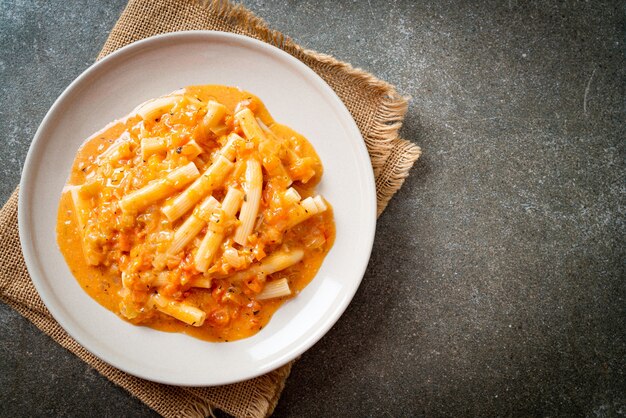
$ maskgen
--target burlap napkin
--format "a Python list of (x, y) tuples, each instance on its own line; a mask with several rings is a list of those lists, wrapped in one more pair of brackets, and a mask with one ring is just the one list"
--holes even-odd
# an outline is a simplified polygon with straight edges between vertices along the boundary
[[(218, 30), (242, 34), (267, 42), (284, 50), (308, 65), (330, 85), (343, 101), (353, 116), (365, 140), (375, 173), (379, 214), (383, 211), (392, 195), (399, 189), (413, 164), (421, 154), (418, 146), (397, 137), (407, 106), (407, 101), (396, 92), (393, 86), (330, 56), (304, 49), (282, 34), (269, 28), (266, 23), (241, 6), (234, 6), (224, 1), (162, 0), (130, 0), (110, 35), (98, 58), (102, 57), (134, 41), (162, 33), (186, 30)], [(245, 382), (219, 387), (176, 387), (146, 381), (126, 374), (108, 365), (92, 355), (72, 339), (53, 319), (39, 297), (30, 279), (22, 257), (17, 224), (17, 189), (0, 212), (0, 298), (30, 320), (40, 329), (109, 379), (127, 390), (157, 412), (166, 417), (197, 417), (209, 415), (214, 407), (238, 417), (263, 417), (271, 414), (278, 400), (291, 368), (289, 364), (265, 375)]]

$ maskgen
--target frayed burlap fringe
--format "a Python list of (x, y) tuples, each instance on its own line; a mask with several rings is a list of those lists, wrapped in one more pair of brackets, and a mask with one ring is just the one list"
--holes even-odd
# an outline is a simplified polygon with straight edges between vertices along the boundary
[[(421, 154), (419, 147), (397, 136), (407, 109), (407, 98), (401, 96), (393, 86), (363, 71), (330, 56), (302, 48), (285, 35), (269, 28), (265, 22), (240, 5), (235, 5), (223, 0), (130, 0), (100, 53), (99, 59), (132, 42), (162, 33), (185, 30), (217, 30), (236, 33), (262, 40), (286, 51), (310, 67), (327, 82), (345, 104), (359, 127), (370, 155), (376, 181), (378, 214), (382, 212), (391, 198), (400, 187), (413, 164)], [(271, 414), (276, 406), (292, 367), (292, 363), (257, 378), (235, 384), (217, 387), (178, 387), (159, 384), (134, 377), (112, 367), (89, 353), (68, 335), (51, 316), (32, 284), (22, 257), (17, 224), (17, 189), (0, 211), (0, 299), (12, 307), (61, 345), (89, 364), (108, 379), (119, 385), (164, 417), (198, 417), (213, 416), (214, 407), (238, 417), (263, 417)]]
[[(250, 416), (257, 417), (262, 417), (271, 414), (276, 406), (292, 367), (293, 362), (272, 372), (257, 378), (255, 385), (251, 387), (250, 402), (247, 408)], [(192, 388), (182, 388), (200, 399), (212, 399), (215, 388), (201, 388), (196, 387)], [(227, 392), (233, 385), (228, 385), (224, 387)], [(211, 404), (207, 401), (206, 406), (211, 407)]]
[(205, 401), (198, 401), (190, 404), (185, 407), (185, 409), (180, 412), (180, 418), (189, 418), (208, 417), (217, 418), (213, 411), (210, 405)]
[(380, 216), (387, 203), (396, 192), (401, 187), (409, 173), (410, 168), (421, 155), (421, 149), (408, 141), (404, 141), (399, 139), (392, 140), (392, 151), (383, 168), (380, 172), (380, 175), (376, 177), (376, 181), (377, 201), (379, 202), (377, 215)]

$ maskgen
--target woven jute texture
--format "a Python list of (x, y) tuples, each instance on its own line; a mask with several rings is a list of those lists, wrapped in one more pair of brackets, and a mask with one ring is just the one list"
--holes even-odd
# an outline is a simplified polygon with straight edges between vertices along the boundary
[[(236, 33), (256, 38), (282, 49), (308, 65), (330, 85), (346, 105), (356, 122), (363, 136), (370, 155), (376, 180), (378, 213), (382, 212), (389, 200), (402, 184), (410, 169), (421, 153), (419, 147), (397, 136), (407, 107), (407, 100), (397, 93), (393, 86), (330, 56), (304, 49), (282, 34), (269, 28), (266, 23), (241, 6), (236, 6), (224, 1), (167, 0), (131, 0), (112, 31), (98, 58), (99, 59), (132, 42), (162, 33), (187, 30), (216, 30)], [(16, 190), (0, 212), (0, 298), (35, 324), (40, 329), (109, 379), (127, 390), (157, 412), (166, 417), (202, 417), (211, 414), (212, 408), (218, 408), (237, 417), (265, 417), (274, 410), (293, 364), (288, 364), (268, 374), (240, 383), (218, 387), (176, 387), (146, 381), (126, 374), (110, 366), (92, 355), (71, 338), (54, 320), (39, 297), (30, 279), (22, 256), (18, 233)]]

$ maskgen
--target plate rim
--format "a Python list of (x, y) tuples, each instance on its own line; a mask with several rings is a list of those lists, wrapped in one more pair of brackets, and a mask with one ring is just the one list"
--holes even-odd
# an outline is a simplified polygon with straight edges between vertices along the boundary
[[(22, 252), (29, 275), (40, 297), (54, 319), (74, 340), (90, 353), (107, 364), (131, 375), (158, 383), (183, 386), (215, 386), (235, 383), (257, 377), (283, 366), (304, 353), (325, 336), (343, 314), (354, 297), (363, 279), (372, 252), (376, 228), (376, 210), (377, 206), (375, 180), (370, 158), (363, 137), (352, 115), (337, 94), (318, 74), (305, 64), (285, 51), (275, 46), (247, 36), (221, 31), (193, 30), (160, 34), (134, 42), (115, 51), (104, 58), (92, 64), (70, 83), (56, 99), (40, 123), (31, 142), (24, 164), (19, 185), (18, 204), (18, 229)], [(176, 378), (170, 379), (156, 378), (147, 373), (133, 369), (110, 359), (89, 341), (85, 341), (79, 327), (74, 328), (74, 324), (68, 324), (72, 315), (63, 312), (63, 306), (57, 306), (54, 301), (55, 297), (46, 292), (43, 282), (46, 275), (40, 269), (40, 261), (33, 243), (33, 232), (30, 220), (33, 198), (32, 194), (35, 172), (32, 161), (36, 158), (37, 151), (45, 141), (42, 131), (54, 121), (53, 116), (66, 99), (92, 75), (99, 72), (101, 68), (116, 60), (122, 60), (147, 47), (154, 43), (164, 42), (171, 39), (192, 40), (196, 37), (203, 38), (206, 43), (218, 38), (223, 38), (266, 50), (271, 54), (281, 55), (297, 67), (300, 73), (315, 79), (326, 91), (349, 118), (351, 129), (358, 134), (362, 141), (357, 147), (358, 159), (368, 161), (368, 168), (365, 181), (370, 191), (372, 201), (369, 208), (369, 214), (365, 213), (370, 219), (368, 235), (367, 249), (362, 265), (357, 267), (358, 278), (346, 294), (335, 314), (328, 317), (322, 323), (312, 334), (302, 337), (302, 341), (285, 355), (278, 366), (267, 362), (246, 374), (228, 379), (223, 378), (217, 381), (206, 378), (201, 381), (182, 381)]]

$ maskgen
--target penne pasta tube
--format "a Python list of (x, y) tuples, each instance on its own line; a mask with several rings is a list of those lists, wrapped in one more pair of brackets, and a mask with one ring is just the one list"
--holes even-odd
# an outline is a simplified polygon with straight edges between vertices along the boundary
[(154, 275), (154, 273), (151, 282), (150, 280), (150, 285), (156, 287), (161, 287), (167, 285), (169, 282), (169, 272), (167, 271), (162, 271)]
[(214, 163), (193, 183), (170, 203), (163, 207), (162, 211), (171, 223), (179, 218), (192, 208), (198, 201), (215, 189), (221, 186), (225, 178), (232, 168), (234, 164), (221, 154)]
[(235, 188), (231, 187), (228, 191), (222, 203), (222, 208), (227, 220), (230, 218), (234, 218), (237, 213), (239, 209), (244, 196), (244, 193), (239, 190)]
[(239, 135), (235, 133), (230, 133), (227, 138), (227, 142), (224, 146), (220, 151), (220, 155), (224, 156), (226, 158), (230, 161), (234, 161), (236, 154), (236, 147), (237, 143), (244, 140)]
[(189, 142), (180, 148), (180, 153), (186, 157), (191, 161), (198, 157), (202, 153), (204, 152), (203, 148), (194, 140), (190, 140)]
[(259, 125), (252, 111), (248, 108), (243, 108), (234, 115), (235, 119), (239, 122), (240, 126), (242, 129), (246, 138), (258, 144), (266, 140), (266, 136), (262, 129)]
[(224, 119), (228, 110), (225, 106), (213, 100), (212, 100), (207, 103), (207, 112), (203, 119), (203, 123), (205, 130), (208, 135), (209, 131), (214, 132), (218, 130)]
[(263, 300), (287, 296), (291, 296), (291, 291), (289, 287), (288, 281), (285, 277), (281, 279), (272, 281), (266, 283), (263, 289), (256, 297), (257, 300)]
[(234, 241), (241, 245), (246, 245), (248, 237), (252, 232), (258, 212), (261, 198), (263, 177), (261, 166), (258, 160), (254, 159), (249, 159), (246, 164), (245, 180), (244, 189), (246, 193), (239, 217), (240, 224), (235, 232)]
[(145, 160), (151, 155), (164, 152), (167, 150), (167, 141), (165, 138), (151, 137), (141, 139), (141, 151), (142, 159)]
[(286, 229), (291, 228), (317, 214), (324, 212), (328, 207), (321, 196), (318, 195), (314, 197), (309, 197), (301, 201), (300, 204), (294, 206), (290, 214)]
[(315, 202), (314, 198), (310, 197), (305, 199), (301, 202), (301, 205), (308, 213), (315, 214), (318, 212), (318, 208), (316, 203)]
[(206, 318), (206, 312), (188, 303), (178, 301), (168, 298), (157, 293), (151, 296), (151, 300), (154, 304), (154, 307), (161, 312), (171, 316), (190, 325), (198, 327), (202, 325)]
[(318, 211), (317, 213), (320, 213), (326, 210), (327, 208), (327, 206), (324, 200), (320, 195), (316, 195), (313, 199)]
[(98, 158), (98, 163), (101, 164), (105, 162), (114, 163), (122, 159), (132, 157), (131, 145), (130, 141), (124, 140), (118, 140)]
[(196, 167), (192, 162), (186, 165), (178, 168), (169, 173), (165, 178), (154, 181), (146, 186), (130, 193), (119, 201), (119, 205), (123, 212), (137, 212), (144, 209), (159, 200), (169, 196), (195, 179), (200, 175)]
[(131, 157), (133, 154), (131, 148), (131, 140), (129, 132), (124, 132), (120, 137), (113, 142), (108, 148), (97, 157), (96, 162), (98, 165), (102, 165), (104, 163), (114, 163), (122, 159)]
[(207, 277), (199, 277), (192, 279), (189, 283), (190, 287), (194, 287), (198, 288), (209, 289), (211, 288), (212, 282), (211, 278)]
[(211, 230), (208, 230), (199, 247), (194, 259), (194, 265), (197, 271), (202, 272), (206, 272), (214, 256), (222, 242), (224, 237), (222, 233)]
[(285, 251), (278, 251), (265, 258), (259, 263), (254, 265), (245, 271), (236, 273), (230, 277), (232, 282), (237, 282), (253, 276), (260, 275), (264, 277), (268, 275), (285, 269), (301, 261), (304, 255), (304, 251), (300, 249), (296, 249), (289, 252)]
[(199, 247), (194, 259), (195, 269), (201, 272), (206, 272), (217, 251), (224, 239), (224, 224), (235, 216), (241, 204), (243, 197), (243, 193), (237, 189), (230, 187), (221, 205), (224, 215), (220, 226), (213, 221), (209, 223), (208, 230)]
[(212, 196), (209, 196), (202, 202), (179, 228), (174, 234), (174, 238), (171, 245), (167, 251), (168, 254), (175, 254), (183, 250), (185, 246), (199, 234), (201, 230), (206, 224), (211, 212), (221, 204)]
[(285, 202), (289, 204), (295, 204), (300, 202), (301, 201), (301, 197), (299, 193), (292, 187), (291, 187), (284, 193), (283, 197)]
[(300, 249), (295, 249), (289, 252), (285, 251), (279, 251), (265, 258), (260, 264), (259, 270), (262, 274), (269, 275), (282, 270), (295, 264), (301, 260), (304, 255), (304, 251)]
[(292, 179), (299, 180), (303, 183), (307, 183), (311, 178), (315, 176), (316, 172), (314, 168), (315, 164), (315, 160), (311, 157), (300, 157), (295, 151), (291, 149), (287, 149), (287, 155), (289, 162), (289, 167), (288, 171)]
[(167, 112), (171, 110), (174, 105), (183, 97), (179, 95), (172, 95), (151, 100), (139, 106), (135, 111), (142, 119), (147, 120), (153, 120), (158, 119), (162, 115)]

